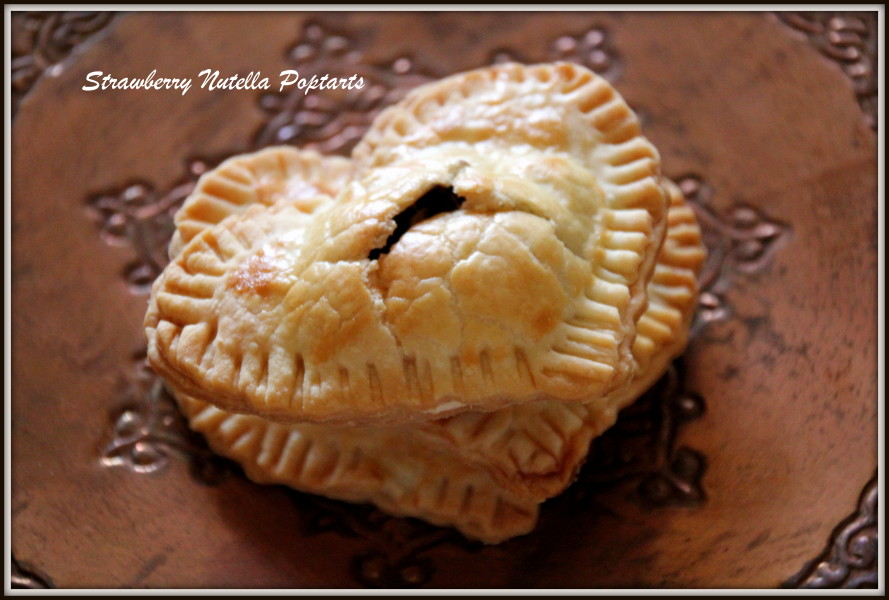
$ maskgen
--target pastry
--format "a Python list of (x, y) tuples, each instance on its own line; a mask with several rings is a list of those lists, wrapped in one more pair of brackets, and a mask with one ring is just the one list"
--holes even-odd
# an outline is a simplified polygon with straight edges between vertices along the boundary
[[(619, 392), (631, 379), (635, 323), (645, 304), (645, 287), (664, 235), (667, 200), (655, 149), (641, 136), (635, 116), (608, 83), (581, 67), (562, 64), (531, 67), (503, 65), (455, 76), (413, 91), (402, 103), (382, 113), (356, 151), (352, 177), (333, 198), (318, 189), (311, 218), (297, 203), (257, 204), (203, 229), (199, 218), (182, 218), (181, 249), (155, 284), (146, 321), (150, 360), (161, 375), (190, 395), (232, 411), (255, 414), (283, 422), (374, 423), (435, 419), (465, 411), (484, 411), (551, 398), (577, 403)], [(209, 225), (223, 214), (229, 195), (241, 209), (260, 192), (229, 177), (227, 185), (200, 184), (217, 192)], [(206, 202), (200, 197), (182, 208), (189, 215)]]
[(249, 478), (259, 483), (287, 485), (299, 490), (357, 503), (370, 502), (391, 515), (420, 518), (437, 525), (455, 527), (467, 537), (489, 543), (496, 543), (531, 531), (536, 523), (539, 502), (514, 496), (496, 483), (485, 469), (463, 463), (452, 454), (429, 443), (427, 436), (411, 427), (359, 426), (339, 426), (312, 424), (284, 425), (257, 416), (231, 413), (181, 394), (174, 394), (192, 429), (203, 434), (214, 451), (239, 463)]
[(561, 492), (573, 479), (586, 456), (591, 440), (613, 424), (619, 409), (633, 400), (661, 375), (669, 361), (683, 349), (697, 298), (696, 276), (704, 257), (699, 230), (693, 215), (676, 186), (669, 183), (672, 203), (668, 214), (669, 230), (649, 287), (649, 307), (640, 319), (640, 333), (634, 345), (635, 373), (632, 386), (616, 401), (579, 404), (545, 401), (516, 406), (489, 413), (465, 413), (435, 421), (388, 426), (351, 426), (312, 424), (282, 424), (255, 416), (226, 412), (207, 403), (176, 394), (192, 429), (203, 434), (214, 451), (236, 461), (255, 482), (285, 484), (300, 490), (354, 502), (372, 502), (392, 515), (418, 517), (435, 524), (455, 527), (468, 537), (492, 544), (530, 531), (536, 522), (539, 503)]
[(317, 199), (332, 197), (352, 175), (352, 161), (341, 157), (324, 156), (312, 151), (295, 152), (278, 149), (271, 149), (228, 159), (213, 170), (211, 175), (200, 179), (194, 190), (174, 217), (176, 229), (169, 247), (169, 257), (174, 258), (194, 236), (231, 215), (239, 214), (255, 203), (269, 207), (283, 198), (289, 198), (297, 208), (305, 212), (315, 211)]
[(493, 543), (531, 530), (539, 503), (565, 489), (584, 460), (591, 440), (613, 424), (618, 412), (651, 385), (684, 347), (697, 296), (697, 275), (704, 257), (698, 225), (676, 186), (660, 177), (657, 152), (640, 134), (636, 118), (608, 83), (581, 67), (565, 64), (528, 67), (509, 64), (458, 75), (418, 89), (379, 115), (350, 160), (282, 147), (236, 157), (204, 175), (177, 215), (169, 266), (155, 283), (145, 321), (151, 363), (165, 379), (194, 430), (203, 433), (214, 450), (239, 462), (251, 478), (355, 502), (372, 502), (388, 512), (455, 527), (469, 537)]
[(665, 371), (670, 361), (684, 350), (690, 325), (696, 309), (698, 290), (697, 277), (706, 255), (694, 213), (675, 184), (667, 182), (671, 202), (668, 214), (668, 229), (665, 242), (659, 253), (653, 277), (648, 285), (648, 306), (638, 321), (633, 348), (633, 375), (629, 386), (609, 397), (598, 398), (579, 405), (551, 400), (510, 407), (491, 413), (466, 412), (444, 419), (423, 423), (422, 427), (438, 440), (445, 442), (466, 461), (485, 465), (500, 484), (515, 491), (526, 490), (542, 499), (557, 494), (569, 484), (586, 455), (590, 441), (613, 424), (619, 410), (631, 403), (651, 386)]

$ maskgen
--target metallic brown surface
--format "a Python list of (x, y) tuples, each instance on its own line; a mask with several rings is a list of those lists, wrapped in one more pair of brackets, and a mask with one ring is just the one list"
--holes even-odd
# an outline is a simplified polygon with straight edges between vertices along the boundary
[[(868, 494), (858, 498), (877, 467), (876, 319), (877, 217), (876, 140), (869, 109), (877, 100), (866, 84), (872, 25), (866, 18), (729, 13), (610, 14), (460, 13), (303, 15), (283, 13), (145, 13), (20, 20), (14, 44), (17, 111), (13, 128), (12, 350), (12, 544), (18, 576), (58, 587), (653, 587), (773, 587), (817, 581), (808, 570), (833, 559), (831, 544), (847, 532), (868, 550), (876, 541)], [(535, 63), (560, 58), (582, 62), (609, 77), (642, 117), (646, 133), (661, 151), (665, 173), (678, 181), (698, 212), (711, 250), (695, 337), (683, 361), (597, 445), (577, 484), (545, 506), (536, 532), (492, 548), (470, 544), (447, 530), (248, 482), (232, 466), (214, 460), (181, 426), (153, 375), (144, 369), (142, 328), (147, 286), (163, 264), (171, 214), (201, 171), (225, 156), (282, 141), (347, 153), (376, 111), (422, 81), (507, 58)], [(197, 74), (207, 67), (229, 75), (261, 71), (274, 85), (281, 70), (296, 67), (301, 75), (361, 73), (371, 83), (363, 92), (306, 96), (300, 92), (199, 90)], [(86, 73), (100, 70), (118, 77), (143, 77), (154, 68), (159, 76), (196, 78), (185, 97), (177, 91), (81, 91)], [(867, 583), (858, 579), (821, 577), (821, 586)], [(864, 572), (877, 569), (863, 552)]]

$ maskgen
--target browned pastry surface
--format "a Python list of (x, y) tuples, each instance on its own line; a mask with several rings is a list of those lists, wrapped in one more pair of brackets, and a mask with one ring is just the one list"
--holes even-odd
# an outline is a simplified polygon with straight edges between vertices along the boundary
[[(549, 398), (580, 402), (617, 393), (631, 382), (635, 323), (645, 305), (645, 288), (664, 234), (667, 198), (659, 173), (657, 152), (640, 134), (637, 119), (607, 82), (581, 67), (561, 64), (532, 67), (505, 65), (459, 75), (419, 89), (381, 115), (355, 153), (354, 174), (332, 198), (309, 179), (303, 202), (266, 204), (273, 197), (263, 179), (231, 168), (204, 177), (198, 197), (186, 204), (180, 223), (183, 247), (155, 285), (146, 321), (150, 359), (162, 375), (190, 394), (228, 409), (285, 421), (372, 422), (438, 418), (468, 410), (488, 410)], [(282, 175), (294, 164), (297, 180), (313, 159), (282, 158)], [(337, 160), (326, 189), (331, 192), (349, 168)], [(442, 213), (429, 194), (456, 196)], [(409, 227), (419, 201), (429, 218)], [(309, 218), (306, 205), (317, 206)]]

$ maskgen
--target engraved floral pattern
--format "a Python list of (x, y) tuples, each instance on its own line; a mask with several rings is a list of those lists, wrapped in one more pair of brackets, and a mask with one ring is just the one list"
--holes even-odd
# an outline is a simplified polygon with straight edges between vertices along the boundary
[(576, 502), (585, 501), (590, 494), (624, 481), (634, 481), (641, 502), (648, 507), (675, 506), (694, 506), (704, 501), (706, 496), (700, 482), (707, 464), (704, 456), (695, 450), (685, 447), (677, 447), (676, 438), (681, 426), (700, 417), (704, 413), (705, 405), (702, 397), (684, 388), (684, 363), (680, 359), (675, 361), (657, 383), (634, 403), (622, 411), (616, 424), (593, 442), (587, 463), (570, 491)]
[(777, 17), (788, 26), (805, 35), (818, 51), (827, 58), (837, 63), (852, 83), (856, 97), (868, 123), (872, 129), (877, 130), (877, 108), (878, 75), (876, 62), (877, 50), (877, 28), (876, 13), (800, 12), (777, 12)]
[(214, 485), (220, 482), (230, 470), (226, 462), (208, 449), (202, 437), (190, 431), (178, 410), (175, 401), (167, 392), (162, 382), (151, 369), (143, 352), (135, 357), (135, 381), (131, 382), (124, 404), (112, 418), (113, 428), (110, 442), (105, 446), (100, 460), (104, 466), (121, 466), (140, 474), (156, 472), (166, 467), (172, 455), (187, 461), (196, 479), (208, 485)]
[(505, 49), (498, 49), (493, 52), (490, 62), (495, 63), (514, 61), (521, 62), (526, 64), (545, 60), (554, 61), (561, 60), (584, 65), (611, 82), (615, 82), (620, 78), (624, 67), (622, 59), (610, 42), (608, 31), (600, 27), (594, 27), (580, 35), (564, 35), (553, 41), (546, 56), (530, 58), (518, 52)]
[(791, 231), (789, 226), (768, 218), (755, 208), (743, 204), (735, 205), (723, 212), (717, 212), (712, 203), (714, 191), (710, 185), (697, 175), (685, 175), (675, 179), (696, 215), (702, 230), (703, 239), (708, 251), (708, 257), (700, 277), (701, 291), (696, 319), (691, 328), (691, 337), (697, 335), (707, 323), (730, 317), (731, 309), (726, 300), (726, 295), (732, 284), (733, 278), (760, 272), (770, 263), (775, 253), (789, 237)]
[(785, 587), (814, 589), (829, 588), (877, 588), (877, 560), (878, 538), (877, 510), (878, 492), (878, 480), (876, 475), (865, 487), (860, 498), (857, 511), (844, 520), (833, 532), (829, 545), (819, 557), (812, 561), (786, 583)]
[(206, 160), (196, 159), (187, 162), (187, 174), (169, 189), (162, 193), (157, 192), (155, 187), (145, 182), (136, 182), (88, 198), (87, 209), (98, 226), (101, 238), (110, 245), (131, 247), (137, 257), (125, 266), (123, 276), (134, 294), (148, 294), (151, 285), (167, 263), (167, 247), (174, 231), (173, 216), (194, 187), (198, 177), (209, 168)]
[(325, 153), (347, 154), (363, 135), (374, 117), (382, 108), (398, 101), (412, 88), (441, 76), (417, 64), (417, 60), (409, 56), (398, 56), (387, 62), (375, 64), (366, 60), (361, 50), (352, 38), (310, 21), (305, 26), (299, 41), (287, 54), (295, 69), (304, 73), (328, 73), (333, 78), (348, 78), (355, 74), (363, 79), (364, 85), (360, 90), (324, 90), (307, 93), (293, 85), (285, 92), (263, 94), (260, 98), (260, 106), (268, 116), (253, 140), (253, 149), (276, 144), (291, 143)]
[(12, 15), (13, 42), (12, 46), (11, 77), (13, 113), (15, 113), (22, 99), (45, 72), (56, 73), (61, 68), (61, 64), (75, 48), (106, 27), (112, 20), (114, 13), (108, 12), (62, 12), (42, 11), (40, 12), (19, 12)]
[(428, 549), (450, 543), (468, 552), (478, 550), (482, 544), (468, 541), (453, 530), (433, 526), (420, 520), (409, 518), (394, 518), (369, 505), (357, 506), (321, 497), (292, 492), (292, 497), (302, 516), (304, 534), (310, 536), (332, 531), (347, 537), (362, 539), (365, 548), (353, 557), (350, 566), (354, 579), (366, 587), (377, 588), (409, 588), (422, 586), (430, 581), (433, 571), (431, 560), (423, 556)]
[(54, 587), (45, 576), (39, 575), (19, 563), (13, 554), (11, 561), (11, 568), (10, 587), (13, 589), (50, 589)]

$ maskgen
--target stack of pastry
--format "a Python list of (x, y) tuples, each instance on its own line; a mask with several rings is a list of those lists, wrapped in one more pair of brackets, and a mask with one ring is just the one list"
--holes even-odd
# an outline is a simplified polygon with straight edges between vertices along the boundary
[(167, 383), (193, 429), (202, 433), (215, 451), (240, 463), (250, 478), (353, 502), (372, 502), (386, 512), (455, 527), (469, 537), (492, 544), (533, 529), (540, 503), (570, 485), (593, 439), (614, 423), (618, 412), (651, 385), (685, 344), (697, 294), (696, 277), (704, 257), (698, 225), (678, 190), (661, 176), (657, 151), (641, 134), (637, 118), (607, 81), (580, 66), (565, 63), (531, 66), (504, 64), (457, 75), (417, 89), (379, 115), (349, 160), (283, 146), (233, 158), (204, 175), (177, 215), (169, 265), (154, 285), (145, 322), (151, 363)]

